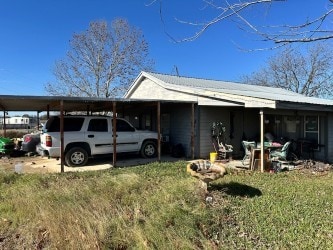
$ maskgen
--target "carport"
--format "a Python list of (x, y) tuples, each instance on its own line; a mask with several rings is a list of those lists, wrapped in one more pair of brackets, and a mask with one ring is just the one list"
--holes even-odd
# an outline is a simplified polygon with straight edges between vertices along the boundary
[[(122, 114), (134, 108), (137, 109), (139, 108), (150, 107), (156, 112), (156, 130), (158, 133), (158, 161), (161, 161), (161, 105), (175, 104), (180, 103), (191, 105), (191, 158), (194, 159), (194, 102), (178, 101), (145, 100), (139, 99), (105, 98), (81, 97), (48, 96), (32, 96), (10, 95), (0, 95), (0, 107), (3, 111), (4, 123), (4, 135), (6, 135), (6, 128), (5, 119), (7, 112), (37, 112), (37, 124), (39, 124), (39, 114), (46, 111), (49, 118), (50, 112), (59, 112), (60, 118), (61, 158), (60, 156), (61, 166), (61, 172), (64, 172), (64, 142), (63, 119), (64, 115), (69, 112), (85, 112), (85, 114), (90, 115), (96, 112), (110, 112), (113, 114), (118, 114), (120, 110)], [(116, 132), (115, 126), (116, 122), (116, 116), (113, 116), (113, 145), (116, 145)], [(113, 166), (116, 166), (116, 146), (113, 146)]]

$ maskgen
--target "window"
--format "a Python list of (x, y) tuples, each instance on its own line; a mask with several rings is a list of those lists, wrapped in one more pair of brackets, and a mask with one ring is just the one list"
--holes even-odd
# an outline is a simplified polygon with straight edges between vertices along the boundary
[(108, 128), (107, 119), (91, 119), (89, 123), (88, 130), (88, 131), (101, 132), (107, 132), (108, 130)]
[(129, 132), (134, 132), (135, 130), (130, 124), (123, 120), (117, 120), (116, 123), (116, 131), (119, 132), (126, 132), (131, 131)]
[(305, 119), (305, 126), (304, 133), (305, 138), (311, 141), (316, 144), (320, 143), (319, 142), (319, 117), (317, 116), (306, 116)]
[[(78, 117), (65, 117), (64, 120), (64, 131), (80, 131), (84, 121), (84, 118)], [(60, 130), (60, 118), (58, 117), (51, 117), (47, 122), (45, 125), (45, 132), (59, 132)]]

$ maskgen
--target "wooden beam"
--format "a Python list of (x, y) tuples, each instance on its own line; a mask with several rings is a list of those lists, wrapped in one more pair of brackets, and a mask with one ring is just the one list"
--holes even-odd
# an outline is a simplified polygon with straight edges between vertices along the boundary
[(195, 117), (194, 119), (195, 114), (194, 103), (192, 103), (191, 106), (191, 158), (194, 159), (194, 153), (195, 147), (194, 142), (195, 126)]
[(64, 171), (64, 102), (62, 99), (60, 102), (60, 153), (61, 169), (61, 173), (65, 172)]
[(157, 146), (158, 156), (158, 161), (161, 162), (161, 115), (160, 117), (161, 109), (161, 105), (159, 100), (157, 103), (157, 124), (158, 140)]
[(3, 120), (4, 118), (3, 123), (3, 136), (6, 137), (6, 115), (7, 113), (4, 109), (3, 114)]
[(47, 119), (49, 119), (50, 115), (50, 107), (51, 106), (47, 105)]
[(113, 142), (113, 167), (116, 167), (116, 142), (117, 144), (116, 136), (117, 138), (116, 129), (116, 115), (117, 117), (116, 108), (116, 102), (114, 102), (116, 101), (112, 102), (113, 107), (112, 111), (113, 115), (112, 124)]
[(260, 165), (261, 169), (261, 172), (264, 172), (264, 164), (265, 166), (264, 158), (265, 160), (264, 155), (264, 112), (262, 108), (260, 111), (260, 128), (261, 126), (260, 135), (260, 140), (261, 144), (260, 151), (261, 152), (260, 157), (261, 167)]

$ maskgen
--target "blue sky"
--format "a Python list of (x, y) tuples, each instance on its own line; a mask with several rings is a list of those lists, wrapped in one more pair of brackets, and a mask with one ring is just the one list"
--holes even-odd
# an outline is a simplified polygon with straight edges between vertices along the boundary
[[(245, 49), (269, 47), (271, 44), (259, 42), (258, 38), (240, 30), (235, 23), (231, 21), (215, 25), (194, 42), (175, 43), (166, 35), (165, 30), (176, 38), (180, 39), (193, 34), (194, 30), (189, 26), (174, 21), (175, 17), (180, 19), (192, 21), (201, 21), (207, 19), (209, 14), (215, 15), (212, 10), (203, 9), (203, 0), (167, 0), (163, 2), (164, 25), (160, 22), (159, 8), (157, 4), (147, 7), (149, 0), (31, 0), (1, 0), (0, 8), (0, 94), (19, 95), (46, 95), (44, 88), (45, 83), (53, 80), (52, 68), (56, 60), (63, 58), (68, 50), (69, 42), (75, 32), (81, 32), (87, 29), (90, 21), (105, 20), (110, 22), (116, 18), (126, 18), (130, 24), (142, 30), (150, 49), (150, 56), (155, 62), (155, 71), (160, 73), (175, 74), (175, 65), (181, 75), (202, 78), (235, 81), (239, 81), (242, 76), (255, 71), (262, 67), (269, 56), (277, 52), (272, 50), (252, 52), (240, 50), (235, 44)], [(285, 2), (279, 2), (269, 7), (260, 8), (246, 14), (253, 18), (259, 25), (276, 24), (297, 23), (303, 21), (307, 18), (323, 12), (329, 3), (329, 0), (306, 1), (292, 0)]]

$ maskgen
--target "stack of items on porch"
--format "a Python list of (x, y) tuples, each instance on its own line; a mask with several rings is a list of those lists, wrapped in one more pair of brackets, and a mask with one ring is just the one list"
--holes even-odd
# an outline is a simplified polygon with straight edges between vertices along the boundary
[(227, 143), (226, 141), (226, 137), (225, 135), (226, 129), (222, 122), (213, 122), (211, 130), (211, 137), (213, 146), (215, 150), (215, 152), (211, 154), (211, 161), (219, 160), (225, 162), (230, 160), (228, 159), (232, 159), (233, 146)]
[[(284, 169), (286, 170), (290, 170), (294, 168), (294, 161), (296, 157), (292, 152), (293, 141), (288, 141), (283, 144), (274, 141), (264, 142), (264, 171), (279, 171)], [(247, 166), (251, 170), (260, 170), (261, 164), (261, 147), (260, 143), (256, 143), (255, 141), (242, 141), (243, 148), (245, 153), (242, 162), (243, 166)]]

